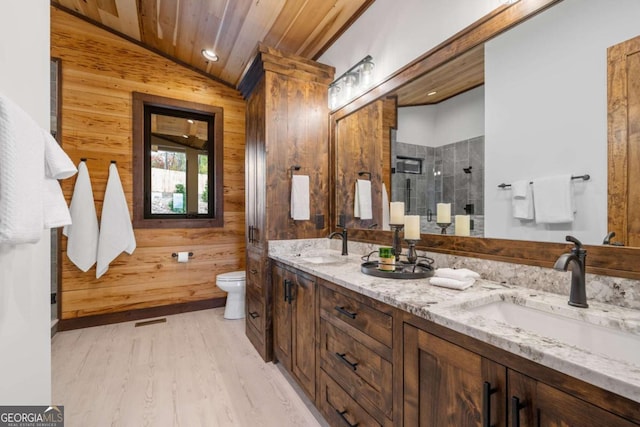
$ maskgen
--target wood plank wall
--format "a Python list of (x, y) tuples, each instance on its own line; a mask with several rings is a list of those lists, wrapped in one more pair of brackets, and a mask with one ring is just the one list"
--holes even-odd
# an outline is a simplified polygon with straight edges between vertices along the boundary
[[(239, 92), (179, 65), (62, 11), (51, 7), (51, 56), (62, 60), (62, 146), (75, 163), (86, 156), (98, 215), (100, 216), (110, 161), (116, 160), (130, 211), (132, 206), (132, 92), (136, 91), (223, 107), (224, 113), (224, 228), (168, 229), (136, 229), (137, 249), (132, 255), (122, 254), (111, 264), (108, 272), (97, 281), (94, 267), (84, 274), (66, 258), (66, 238), (62, 238), (62, 278), (60, 293), (63, 320), (92, 315), (205, 300), (226, 295), (214, 285), (216, 274), (244, 269), (244, 181), (245, 103)], [(195, 254), (190, 262), (179, 265), (170, 254), (179, 251), (190, 251)], [(71, 197), (75, 178), (63, 181), (63, 190), (69, 202)]]

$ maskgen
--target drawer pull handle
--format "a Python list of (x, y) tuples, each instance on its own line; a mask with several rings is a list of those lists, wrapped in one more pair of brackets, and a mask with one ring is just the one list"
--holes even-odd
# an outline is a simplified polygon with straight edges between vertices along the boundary
[(254, 275), (258, 273), (259, 272), (255, 269), (251, 269), (249, 270), (250, 274), (254, 274)]
[(520, 403), (520, 401), (518, 397), (514, 396), (512, 396), (511, 401), (511, 410), (512, 426), (515, 427), (520, 427), (520, 410), (527, 406), (525, 405), (527, 404)]
[(260, 316), (257, 311), (256, 313), (254, 310), (254, 312), (250, 312), (249, 314), (252, 319), (256, 319), (257, 317), (261, 317)]
[(352, 370), (356, 371), (358, 363), (359, 362), (350, 362), (346, 357), (346, 353), (340, 353), (336, 352), (335, 354), (341, 361), (349, 366)]
[(351, 319), (355, 319), (357, 314), (358, 313), (353, 313), (348, 311), (343, 307), (339, 306), (335, 306), (335, 310), (336, 310), (340, 313), (351, 318)]
[(495, 388), (492, 389), (490, 383), (485, 381), (483, 385), (483, 404), (482, 402), (483, 408), (482, 412), (483, 422), (483, 427), (491, 427), (491, 394), (497, 392), (497, 389)]
[(340, 411), (336, 409), (336, 412), (344, 422), (347, 426), (352, 427), (358, 427), (359, 423), (351, 424), (347, 419), (345, 416), (345, 415), (348, 411), (347, 410), (341, 411)]

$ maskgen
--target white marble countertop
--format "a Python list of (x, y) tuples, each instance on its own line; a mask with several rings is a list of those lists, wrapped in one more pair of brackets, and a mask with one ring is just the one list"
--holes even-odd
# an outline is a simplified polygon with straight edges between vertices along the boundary
[[(354, 291), (513, 353), (640, 403), (640, 311), (592, 301), (588, 309), (575, 308), (568, 305), (566, 296), (520, 287), (510, 283), (504, 284), (480, 279), (471, 287), (463, 291), (437, 287), (430, 284), (429, 279), (407, 280), (386, 279), (363, 274), (360, 269), (361, 255), (340, 256), (340, 251), (319, 248), (294, 241), (282, 241), (270, 247), (270, 257), (281, 262)], [(516, 301), (520, 305), (541, 309), (580, 321), (584, 320), (603, 327), (614, 327), (632, 334), (630, 344), (624, 350), (627, 360), (620, 357), (587, 351), (546, 334), (534, 333), (503, 321), (493, 320), (473, 312), (473, 308), (490, 302), (503, 300)]]

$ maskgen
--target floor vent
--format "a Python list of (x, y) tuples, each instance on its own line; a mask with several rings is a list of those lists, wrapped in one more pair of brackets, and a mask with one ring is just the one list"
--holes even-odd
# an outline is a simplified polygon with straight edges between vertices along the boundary
[(166, 318), (158, 318), (160, 319), (155, 319), (147, 321), (140, 322), (136, 322), (135, 325), (135, 327), (145, 326), (160, 323), (166, 323)]

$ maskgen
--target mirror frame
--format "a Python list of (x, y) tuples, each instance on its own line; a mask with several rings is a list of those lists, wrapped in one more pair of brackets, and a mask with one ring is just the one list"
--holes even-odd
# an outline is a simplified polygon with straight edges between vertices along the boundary
[[(133, 222), (134, 228), (190, 228), (223, 227), (224, 223), (223, 149), (223, 109), (219, 107), (138, 92), (133, 92), (132, 96), (133, 114)], [(213, 183), (209, 187), (209, 197), (213, 197), (213, 217), (206, 217), (186, 218), (182, 215), (176, 218), (145, 218), (145, 198), (149, 197), (145, 192), (145, 137), (144, 112), (145, 106), (160, 107), (167, 110), (174, 110), (181, 113), (192, 113), (213, 117), (213, 159), (209, 161), (209, 167), (213, 166), (209, 176), (213, 178)]]
[[(337, 122), (372, 102), (390, 94), (397, 89), (499, 34), (556, 4), (563, 0), (521, 0), (513, 4), (500, 7), (427, 52), (348, 104), (330, 113), (330, 170), (335, 172), (336, 168)], [(552, 268), (557, 257), (571, 249), (572, 244), (555, 243), (489, 238), (449, 236), (422, 234), (416, 248), (420, 250), (513, 263)], [(640, 250), (636, 248), (608, 246), (586, 245), (589, 254), (587, 268), (590, 273), (635, 279), (640, 279)], [(393, 233), (389, 231), (354, 229), (349, 229), (351, 240), (375, 244), (390, 245), (393, 239)], [(332, 173), (330, 177), (330, 223), (332, 230), (337, 230), (337, 210), (335, 198), (336, 175)]]

